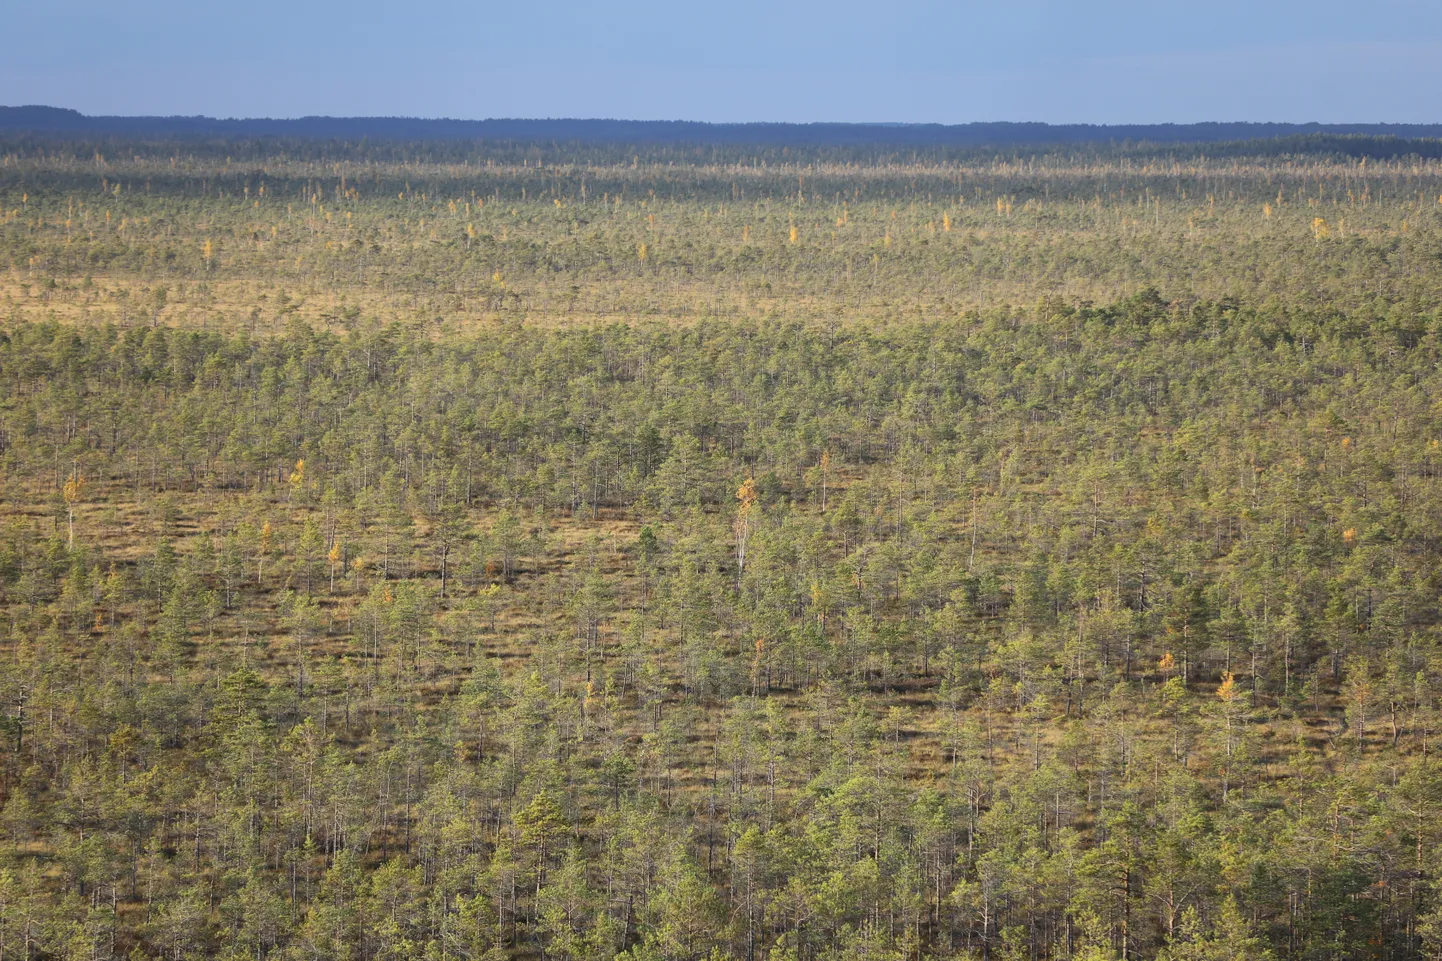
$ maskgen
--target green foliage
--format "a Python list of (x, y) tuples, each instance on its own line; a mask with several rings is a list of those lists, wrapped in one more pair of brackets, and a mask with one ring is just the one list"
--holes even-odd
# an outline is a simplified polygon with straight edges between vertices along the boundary
[(1442, 305), (1436, 297), (1439, 173), (1429, 163), (1204, 157), (1171, 151), (993, 157), (695, 156), (675, 147), (620, 157), (602, 148), (493, 145), (453, 167), (361, 146), (280, 157), (272, 143), (265, 168), (140, 145), (108, 161), (17, 149), (0, 162), (3, 323), (0, 356), (0, 960), (72, 957), (717, 959), (941, 958), (1436, 958), (1442, 786), (1437, 764), (1442, 488)]

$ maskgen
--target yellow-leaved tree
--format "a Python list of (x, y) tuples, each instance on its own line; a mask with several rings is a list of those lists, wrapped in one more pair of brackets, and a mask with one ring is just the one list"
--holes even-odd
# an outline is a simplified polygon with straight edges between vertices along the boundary
[(1239, 688), (1234, 673), (1227, 672), (1215, 693), (1220, 703), (1219, 709), (1224, 735), (1222, 782), (1222, 798), (1225, 803), (1231, 789), (1238, 744), (1237, 729), (1248, 715), (1248, 699), (1245, 691)]
[(86, 482), (83, 476), (74, 470), (63, 488), (63, 496), (67, 509), (67, 518), (68, 536), (67, 545), (68, 549), (73, 549), (74, 543), (74, 528), (75, 506), (81, 500)]
[(306, 476), (306, 470), (305, 459), (298, 459), (293, 470), (290, 474), (288, 480), (290, 492), (292, 497), (303, 490), (305, 486)]

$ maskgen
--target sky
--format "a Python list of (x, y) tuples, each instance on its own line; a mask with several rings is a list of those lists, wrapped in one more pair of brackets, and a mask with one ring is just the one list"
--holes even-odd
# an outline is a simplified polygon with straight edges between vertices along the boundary
[(5, 16), (9, 38), (0, 66), (0, 105), (47, 104), (98, 114), (240, 117), (367, 116), (677, 119), (712, 121), (970, 122), (1004, 120), (1070, 123), (1138, 123), (1218, 121), (1442, 122), (1442, 2), (1431, 0), (1101, 0), (1015, 0), (995, 4), (966, 0), (731, 0), (727, 3), (633, 0), (625, 5), (552, 0), (533, 3), (445, 0), (318, 2), (311, 0), (255, 0), (245, 5), (176, 0), (16, 0)]

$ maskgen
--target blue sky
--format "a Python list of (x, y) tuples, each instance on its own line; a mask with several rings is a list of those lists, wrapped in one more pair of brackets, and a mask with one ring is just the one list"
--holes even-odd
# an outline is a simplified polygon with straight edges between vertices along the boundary
[(1154, 0), (970, 2), (737, 0), (724, 4), (639, 1), (617, 5), (554, 0), (531, 4), (429, 0), (401, 3), (257, 0), (246, 5), (174, 0), (16, 2), (5, 16), (9, 38), (0, 67), (0, 104), (44, 103), (93, 113), (292, 117), (310, 114), (448, 117), (611, 117), (637, 119), (962, 122), (993, 119), (1107, 123), (1224, 120), (1355, 122), (1439, 122), (1442, 116), (1442, 1), (1216, 0), (1207, 3)]

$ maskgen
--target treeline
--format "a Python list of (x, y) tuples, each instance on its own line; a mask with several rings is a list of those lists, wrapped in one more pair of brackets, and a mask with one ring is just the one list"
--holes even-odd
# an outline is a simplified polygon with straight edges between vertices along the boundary
[(1156, 144), (1256, 140), (1313, 134), (1416, 138), (1442, 137), (1442, 124), (1223, 123), (1102, 125), (1025, 122), (977, 122), (953, 125), (918, 123), (720, 123), (599, 119), (499, 119), (469, 120), (392, 117), (308, 117), (292, 119), (251, 118), (86, 116), (72, 109), (37, 106), (0, 106), (0, 129), (9, 133), (94, 136), (128, 139), (214, 138), (219, 139), (280, 138), (341, 141), (425, 141), (448, 140), (646, 144), (650, 143), (778, 145), (806, 147), (832, 145), (877, 145), (897, 147), (1030, 148), (1067, 144), (1150, 143)]
[(725, 321), (544, 330), (510, 322), (455, 340), (357, 318), (343, 335), (293, 322), (278, 338), (150, 326), (10, 324), (0, 338), (0, 466), (7, 524), (1, 539), (0, 958), (147, 956), (352, 959), (535, 956), (562, 958), (1425, 958), (1442, 952), (1433, 852), (1442, 832), (1438, 633), (1442, 316), (1405, 301), (1364, 310), (1174, 302), (1147, 291), (1106, 308), (1059, 301), (870, 327)]

